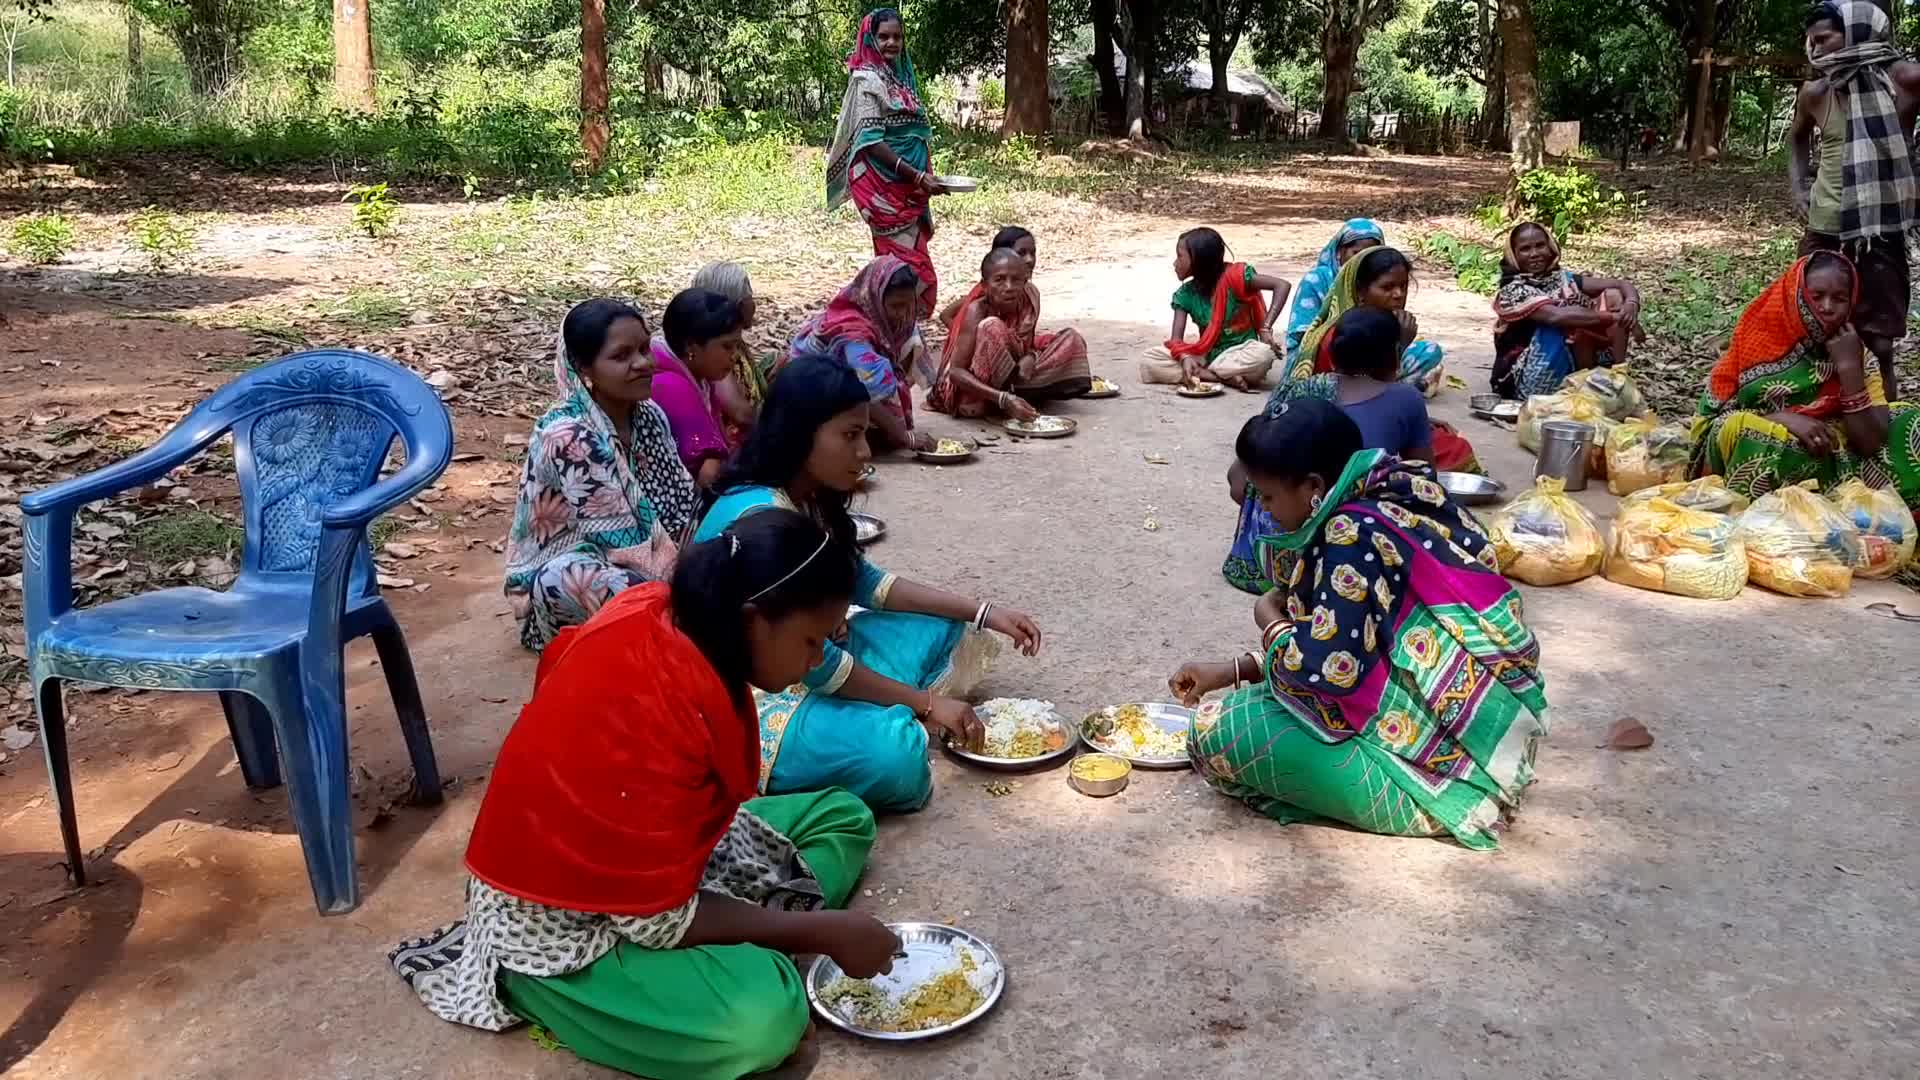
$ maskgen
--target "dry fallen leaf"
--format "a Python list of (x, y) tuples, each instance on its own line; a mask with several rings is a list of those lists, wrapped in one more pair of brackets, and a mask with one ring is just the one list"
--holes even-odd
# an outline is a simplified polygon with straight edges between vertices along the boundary
[(414, 545), (402, 542), (389, 542), (382, 545), (382, 553), (398, 558), (412, 558), (418, 555), (418, 548)]
[(1654, 741), (1653, 737), (1647, 728), (1638, 720), (1630, 717), (1626, 717), (1618, 720), (1610, 727), (1606, 742), (1601, 747), (1617, 750), (1637, 750), (1651, 747)]
[(171, 751), (156, 758), (148, 767), (148, 771), (159, 772), (169, 771), (179, 766), (184, 760), (185, 754), (179, 751)]

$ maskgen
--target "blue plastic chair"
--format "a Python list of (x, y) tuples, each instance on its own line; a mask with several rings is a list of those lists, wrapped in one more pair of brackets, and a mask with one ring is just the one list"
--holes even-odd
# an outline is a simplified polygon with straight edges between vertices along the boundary
[[(374, 518), (434, 482), (450, 462), (453, 440), (450, 418), (435, 392), (413, 373), (385, 359), (359, 352), (328, 350), (301, 353), (258, 368), (231, 382), (189, 413), (153, 447), (114, 465), (28, 495), (20, 503), (26, 519), (24, 583), (29, 670), (69, 872), (82, 885), (85, 873), (75, 816), (60, 684), (63, 679), (146, 689), (219, 692), (244, 780), (255, 789), (279, 785), (283, 768), (317, 906), (323, 914), (345, 914), (359, 903), (352, 824), (342, 649), (347, 640), (372, 634), (411, 758), (416, 801), (437, 803), (441, 787), (423, 706), (404, 636), (377, 587), (365, 529)], [(157, 480), (230, 431), (244, 509), (245, 543), (241, 570), (228, 592), (192, 587), (169, 588), (78, 610), (72, 609), (71, 542), (75, 511), (84, 504)], [(383, 480), (378, 474), (397, 435), (405, 448), (405, 465)]]

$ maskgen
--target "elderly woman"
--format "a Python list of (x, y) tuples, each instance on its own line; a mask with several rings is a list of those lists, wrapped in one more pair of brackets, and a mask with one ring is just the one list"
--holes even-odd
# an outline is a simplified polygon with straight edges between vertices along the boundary
[(1501, 282), (1492, 304), (1497, 319), (1491, 389), (1504, 397), (1521, 399), (1556, 392), (1574, 370), (1627, 363), (1631, 344), (1646, 337), (1639, 325), (1640, 294), (1629, 280), (1577, 274), (1560, 267), (1560, 247), (1547, 227), (1530, 221), (1516, 226), (1508, 232), (1501, 269)]
[[(1291, 378), (1296, 366), (1305, 371), (1300, 359), (1304, 340), (1313, 327), (1335, 324), (1343, 312), (1355, 304), (1351, 296), (1343, 303), (1335, 302), (1335, 286), (1341, 270), (1358, 254), (1385, 245), (1384, 230), (1373, 219), (1357, 218), (1348, 220), (1325, 245), (1317, 261), (1296, 288), (1285, 338), (1287, 363)], [(1398, 379), (1416, 384), (1428, 397), (1437, 392), (1443, 382), (1443, 352), (1437, 344), (1408, 336), (1399, 360)], [(1418, 329), (1402, 306), (1403, 319)]]
[(1279, 528), (1260, 543), (1277, 588), (1254, 603), (1262, 649), (1215, 663), (1188, 662), (1169, 681), (1174, 695), (1191, 707), (1209, 692), (1232, 687), (1234, 693), (1199, 710), (1190, 733), (1190, 757), (1208, 783), (1283, 824), (1330, 819), (1370, 832), (1403, 836), (1450, 836), (1469, 848), (1490, 849), (1532, 779), (1536, 744), (1547, 733), (1546, 702), (1535, 640), (1522, 619), (1520, 598), (1498, 571), (1492, 546), (1471, 517), (1452, 504), (1429, 467), (1361, 448), (1361, 431), (1338, 405), (1310, 398), (1249, 420), (1238, 437), (1235, 452)]
[[(760, 789), (769, 794), (845, 788), (876, 810), (917, 811), (931, 796), (932, 778), (927, 755), (929, 735), (976, 746), (985, 732), (962, 695), (983, 675), (999, 644), (983, 631), (996, 631), (1033, 656), (1041, 646), (1040, 630), (1029, 616), (1010, 607), (977, 601), (887, 573), (862, 558), (852, 600), (863, 610), (848, 619), (844, 641), (827, 646), (826, 659), (789, 690), (761, 697)], [(846, 508), (871, 456), (866, 435), (873, 407), (859, 378), (837, 358), (815, 355), (795, 359), (775, 381), (760, 422), (717, 486), (720, 494), (696, 534), (705, 540), (768, 508), (798, 509), (850, 544), (855, 530)]]
[(715, 395), (722, 413), (730, 446), (736, 450), (752, 425), (766, 393), (767, 372), (775, 365), (755, 357), (744, 335), (755, 326), (758, 308), (748, 270), (738, 262), (715, 262), (707, 265), (694, 275), (690, 287), (717, 293), (734, 302), (739, 310), (742, 339), (737, 349), (732, 371), (715, 385)]
[(913, 270), (898, 258), (884, 254), (870, 261), (821, 313), (801, 325), (790, 347), (788, 357), (832, 352), (848, 362), (866, 387), (873, 405), (870, 435), (877, 448), (932, 449), (934, 438), (914, 426), (911, 386), (913, 381), (932, 382), (931, 373), (914, 367), (925, 360), (919, 348), (914, 312), (919, 281)]
[(915, 319), (934, 313), (937, 302), (937, 277), (928, 246), (934, 230), (929, 198), (946, 190), (931, 172), (930, 129), (914, 67), (906, 51), (904, 19), (896, 9), (885, 7), (873, 10), (861, 22), (855, 48), (847, 62), (849, 81), (827, 161), (827, 209), (833, 210), (851, 198), (871, 232), (874, 254), (895, 256), (914, 270), (919, 296)]
[(668, 419), (651, 397), (655, 369), (644, 316), (628, 304), (598, 298), (573, 307), (563, 321), (553, 369), (561, 401), (537, 421), (528, 442), (509, 540), (505, 589), (525, 647), (543, 650), (559, 629), (584, 622), (615, 593), (639, 583), (664, 579), (672, 571), (677, 543), (691, 528), (696, 508), (695, 484), (680, 459)]
[(431, 1011), (449, 1021), (498, 1032), (530, 1020), (584, 1059), (640, 1076), (728, 1080), (769, 1070), (792, 1056), (810, 1027), (808, 1002), (793, 955), (824, 953), (857, 978), (888, 971), (899, 939), (873, 917), (843, 911), (876, 836), (872, 813), (840, 790), (756, 799), (754, 687), (773, 691), (802, 678), (845, 615), (856, 572), (854, 550), (796, 513), (770, 512), (743, 522), (686, 553), (668, 585), (656, 583), (625, 591), (584, 625), (562, 633), (542, 659), (530, 700), (507, 735), (486, 785), (468, 848), (464, 918), (393, 950), (389, 962)]
[(1850, 322), (1859, 293), (1857, 270), (1844, 256), (1825, 251), (1800, 260), (1749, 305), (1737, 324), (1727, 352), (1711, 371), (1694, 426), (1694, 474), (1721, 474), (1734, 489), (1751, 497), (1813, 478), (1825, 488), (1856, 476), (1873, 488), (1895, 488), (1909, 507), (1920, 511), (1920, 406), (1886, 400), (1878, 365), (1867, 361), (1860, 336)]

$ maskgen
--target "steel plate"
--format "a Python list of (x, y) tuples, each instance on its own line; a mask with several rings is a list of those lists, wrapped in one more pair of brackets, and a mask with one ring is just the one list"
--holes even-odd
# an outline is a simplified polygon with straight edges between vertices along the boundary
[[(1093, 749), (1124, 758), (1138, 767), (1153, 769), (1189, 768), (1190, 760), (1184, 752), (1176, 757), (1158, 758), (1136, 755), (1097, 734), (1098, 722), (1109, 712), (1107, 708), (1090, 714), (1082, 720), (1081, 739)], [(1116, 709), (1132, 703), (1146, 710), (1148, 720), (1164, 730), (1186, 736), (1194, 716), (1194, 710), (1171, 704), (1138, 702), (1124, 703), (1110, 707)]]
[(806, 995), (815, 1013), (827, 1023), (860, 1037), (893, 1042), (924, 1040), (944, 1035), (975, 1023), (993, 1009), (1003, 995), (1007, 980), (1004, 966), (991, 946), (968, 931), (933, 923), (907, 922), (887, 924), (900, 938), (906, 956), (894, 958), (892, 971), (871, 980), (894, 1000), (953, 965), (957, 948), (964, 946), (974, 953), (979, 970), (974, 985), (982, 991), (983, 1002), (968, 1015), (949, 1023), (917, 1031), (883, 1031), (865, 1027), (823, 1003), (820, 994), (844, 973), (830, 957), (818, 956), (806, 972)]

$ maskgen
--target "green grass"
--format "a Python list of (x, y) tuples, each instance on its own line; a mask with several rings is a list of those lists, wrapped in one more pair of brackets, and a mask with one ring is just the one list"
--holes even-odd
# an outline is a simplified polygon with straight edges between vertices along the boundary
[(135, 548), (145, 559), (162, 564), (173, 564), (188, 559), (229, 556), (240, 549), (244, 539), (243, 528), (237, 523), (203, 509), (168, 513), (135, 526), (132, 538)]
[(358, 329), (384, 329), (394, 327), (405, 321), (409, 313), (407, 304), (399, 297), (381, 289), (357, 288), (350, 291), (328, 313), (332, 319)]
[(369, 542), (376, 554), (385, 543), (395, 539), (409, 528), (407, 523), (390, 515), (382, 515), (369, 524), (367, 535)]

